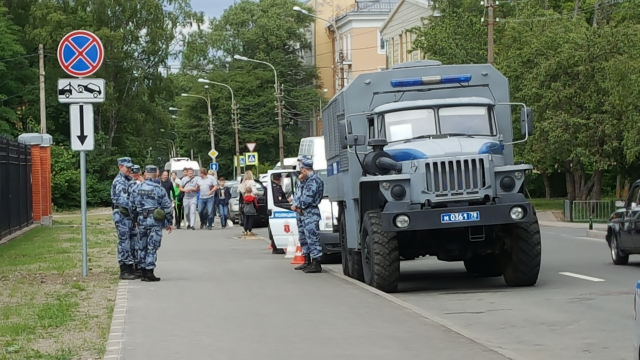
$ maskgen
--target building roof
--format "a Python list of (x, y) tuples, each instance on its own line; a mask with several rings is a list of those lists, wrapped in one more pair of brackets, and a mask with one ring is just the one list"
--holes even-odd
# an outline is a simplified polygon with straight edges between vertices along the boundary
[(400, 1), (389, 15), (385, 21), (380, 28), (380, 32), (383, 32), (387, 26), (393, 19), (398, 11), (403, 5), (405, 2), (413, 4), (422, 7), (426, 9), (430, 9), (432, 5), (432, 0), (400, 0)]

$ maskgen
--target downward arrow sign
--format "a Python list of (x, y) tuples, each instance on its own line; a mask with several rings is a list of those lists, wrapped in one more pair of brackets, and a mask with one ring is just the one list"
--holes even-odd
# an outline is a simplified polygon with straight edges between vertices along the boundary
[(84, 124), (85, 126), (84, 119), (84, 106), (80, 104), (79, 109), (80, 130), (80, 135), (77, 136), (78, 139), (83, 146), (85, 142), (88, 137), (88, 136), (85, 135), (85, 129)]

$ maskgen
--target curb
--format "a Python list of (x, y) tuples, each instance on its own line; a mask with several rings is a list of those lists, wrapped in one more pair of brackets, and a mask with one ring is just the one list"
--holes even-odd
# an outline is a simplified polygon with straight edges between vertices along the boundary
[(359, 281), (346, 276), (334, 269), (323, 266), (323, 272), (325, 271), (345, 281), (347, 281), (363, 289), (381, 297), (420, 316), (468, 339), (482, 346), (511, 360), (525, 360), (522, 356), (489, 341), (481, 338), (469, 332), (465, 329), (422, 309), (412, 305), (392, 295), (369, 286)]
[(586, 237), (591, 238), (605, 240), (607, 232), (606, 231), (594, 230), (587, 230), (586, 235)]
[(106, 351), (103, 360), (119, 360), (121, 357), (121, 351), (123, 346), (124, 336), (124, 327), (128, 296), (128, 289), (129, 281), (120, 281), (117, 290), (117, 292), (110, 330), (108, 340), (106, 344)]

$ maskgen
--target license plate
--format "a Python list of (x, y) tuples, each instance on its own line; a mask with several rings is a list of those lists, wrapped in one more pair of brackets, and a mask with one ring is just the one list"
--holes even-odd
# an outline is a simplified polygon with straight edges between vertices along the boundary
[(441, 214), (441, 223), (450, 223), (467, 222), (480, 221), (480, 215), (478, 211), (475, 212), (467, 212), (453, 213)]

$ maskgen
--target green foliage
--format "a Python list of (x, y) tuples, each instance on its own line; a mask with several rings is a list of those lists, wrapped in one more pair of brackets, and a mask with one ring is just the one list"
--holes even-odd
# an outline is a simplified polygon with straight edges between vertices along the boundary
[[(235, 148), (235, 131), (232, 119), (231, 93), (225, 86), (210, 84), (208, 89), (196, 79), (200, 77), (230, 86), (233, 90), (238, 109), (240, 153), (247, 151), (244, 145), (248, 141), (257, 143), (261, 163), (277, 163), (279, 154), (278, 129), (274, 71), (269, 65), (246, 61), (232, 60), (235, 54), (272, 64), (275, 68), (283, 93), (283, 128), (285, 157), (297, 153), (300, 137), (300, 122), (309, 121), (317, 110), (320, 97), (316, 83), (318, 78), (316, 68), (304, 66), (300, 59), (299, 52), (310, 47), (304, 31), (314, 19), (292, 11), (293, 6), (303, 6), (300, 2), (292, 0), (264, 0), (259, 2), (243, 0), (228, 8), (219, 19), (212, 19), (210, 29), (197, 31), (188, 35), (185, 42), (187, 46), (183, 63), (183, 72), (174, 76), (179, 90), (175, 94), (186, 93), (210, 98), (214, 122), (216, 150), (220, 153), (217, 159), (223, 176), (232, 176)], [(207, 102), (200, 97), (184, 97), (178, 103), (178, 120), (175, 124), (182, 150), (189, 150), (192, 145), (196, 153), (205, 157), (210, 148), (208, 128)]]

